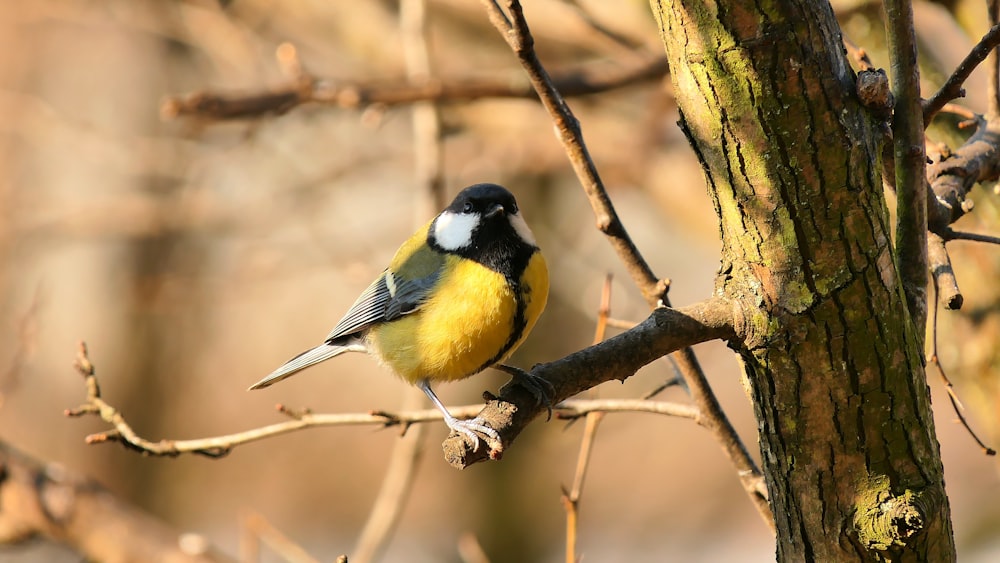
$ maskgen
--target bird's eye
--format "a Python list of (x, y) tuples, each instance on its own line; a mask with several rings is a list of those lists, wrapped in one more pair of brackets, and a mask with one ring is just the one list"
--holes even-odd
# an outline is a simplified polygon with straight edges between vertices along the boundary
[(513, 215), (518, 213), (518, 208), (517, 204), (513, 202), (509, 204), (508, 209), (509, 213)]
[(472, 202), (466, 202), (463, 207), (463, 213), (470, 213), (473, 211), (474, 207)]

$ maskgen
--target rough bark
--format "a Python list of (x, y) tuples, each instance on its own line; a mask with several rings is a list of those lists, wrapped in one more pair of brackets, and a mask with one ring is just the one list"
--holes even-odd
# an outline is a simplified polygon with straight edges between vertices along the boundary
[(843, 54), (839, 28), (829, 5), (805, 0), (778, 0), (772, 3), (652, 0), (670, 65), (675, 94), (682, 113), (681, 124), (704, 167), (720, 224), (723, 252), (717, 291), (743, 303), (744, 326), (733, 345), (743, 361), (758, 423), (762, 460), (777, 528), (777, 554), (780, 561), (851, 561), (864, 560), (947, 561), (955, 558), (950, 516), (917, 330), (909, 318), (894, 256), (880, 173), (877, 118), (867, 113), (855, 96), (855, 77)]

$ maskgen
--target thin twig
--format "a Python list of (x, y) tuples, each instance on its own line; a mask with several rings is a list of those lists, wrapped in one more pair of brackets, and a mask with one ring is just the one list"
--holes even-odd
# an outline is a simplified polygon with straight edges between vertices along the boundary
[(950, 230), (945, 232), (945, 240), (962, 240), (986, 243), (991, 244), (1000, 244), (1000, 237), (975, 233)]
[(534, 49), (534, 42), (519, 2), (512, 0), (505, 1), (506, 14), (494, 0), (483, 0), (490, 19), (514, 52), (553, 122), (559, 139), (562, 143), (572, 166), (587, 195), (597, 219), (597, 226), (608, 238), (635, 283), (649, 303), (654, 306), (662, 299), (666, 291), (666, 284), (657, 278), (635, 245), (618, 216), (583, 139), (581, 127), (557, 86), (539, 60)]
[[(989, 55), (1000, 43), (1000, 26), (994, 25), (973, 48), (936, 93), (923, 103), (922, 113), (924, 125), (929, 124), (945, 103), (965, 95), (962, 86), (971, 74)], [(908, 21), (912, 21), (911, 17)]]
[(842, 35), (842, 41), (845, 48), (855, 61), (857, 63), (859, 70), (871, 70), (875, 68), (867, 52), (864, 48), (858, 46), (849, 39), (846, 35)]
[[(87, 393), (86, 403), (64, 412), (68, 416), (96, 415), (112, 426), (110, 430), (87, 436), (85, 440), (88, 444), (116, 442), (146, 455), (171, 457), (191, 453), (214, 457), (222, 457), (238, 446), (275, 436), (315, 427), (368, 425), (385, 427), (394, 426), (408, 427), (413, 424), (442, 420), (441, 412), (436, 409), (414, 410), (394, 412), (374, 411), (369, 413), (315, 414), (307, 410), (296, 411), (290, 420), (245, 431), (213, 437), (187, 440), (166, 440), (152, 441), (139, 436), (118, 409), (102, 399), (94, 367), (89, 358), (85, 343), (80, 342), (75, 368), (84, 376)], [(698, 419), (697, 408), (676, 403), (634, 400), (566, 400), (553, 407), (560, 418), (581, 417), (593, 412), (624, 412), (660, 414), (692, 419)], [(448, 407), (451, 413), (458, 418), (472, 418), (484, 408), (482, 404)], [(292, 412), (280, 407), (286, 414)]]
[(564, 489), (561, 497), (566, 513), (566, 563), (578, 563), (578, 558), (576, 552), (579, 509), (579, 503), (585, 479), (598, 426), (605, 413), (595, 412), (587, 415), (572, 488), (568, 491)]
[[(954, 411), (959, 421), (987, 456), (995, 456), (997, 451), (986, 445), (972, 429), (962, 412), (964, 408), (951, 381), (947, 376), (939, 358), (938, 351), (938, 305), (939, 299), (935, 299), (935, 306), (931, 309), (932, 320), (931, 318), (932, 333), (931, 331), (932, 345), (931, 354), (928, 360), (930, 364), (935, 366), (940, 376), (945, 388)], [(935, 284), (935, 292), (938, 288)]]
[[(586, 422), (577, 463), (573, 484), (569, 492), (563, 487), (561, 498), (566, 514), (566, 563), (576, 563), (577, 559), (576, 553), (579, 507), (579, 502), (582, 492), (583, 482), (589, 465), (590, 455), (600, 421), (604, 413), (588, 413), (585, 418)], [(612, 274), (608, 273), (603, 284), (593, 340), (593, 344), (597, 344), (605, 339), (611, 308), (612, 284), (613, 278)], [(595, 393), (592, 388), (588, 393)]]

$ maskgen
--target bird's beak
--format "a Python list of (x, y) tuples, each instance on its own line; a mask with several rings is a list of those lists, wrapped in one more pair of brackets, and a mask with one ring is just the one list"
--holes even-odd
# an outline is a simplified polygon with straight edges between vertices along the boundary
[(496, 203), (486, 211), (485, 216), (487, 218), (491, 218), (497, 215), (504, 214), (505, 210), (502, 204)]

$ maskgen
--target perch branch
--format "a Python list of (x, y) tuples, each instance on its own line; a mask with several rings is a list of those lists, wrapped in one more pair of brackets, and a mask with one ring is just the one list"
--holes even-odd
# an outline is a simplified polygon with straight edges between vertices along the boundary
[[(731, 306), (726, 301), (714, 299), (677, 310), (660, 308), (633, 330), (549, 364), (539, 365), (533, 371), (553, 383), (558, 400), (574, 395), (582, 390), (612, 379), (624, 380), (642, 366), (678, 348), (709, 340), (733, 337)], [(81, 342), (76, 363), (77, 370), (84, 376), (87, 398), (83, 405), (65, 412), (66, 416), (96, 415), (112, 426), (111, 430), (87, 436), (86, 443), (116, 442), (147, 455), (172, 456), (188, 453), (217, 457), (225, 456), (236, 446), (312, 427), (357, 425), (400, 426), (405, 430), (411, 424), (441, 420), (441, 413), (436, 408), (392, 413), (382, 411), (342, 414), (315, 414), (308, 411), (294, 412), (282, 408), (291, 420), (232, 434), (200, 439), (151, 441), (140, 436), (117, 409), (102, 399), (94, 367), (89, 358), (85, 344)], [(500, 433), (504, 444), (510, 444), (527, 424), (544, 409), (529, 391), (517, 385), (506, 385), (500, 397), (485, 405), (472, 405), (448, 408), (455, 417), (468, 418), (478, 414)], [(463, 450), (462, 437), (455, 435), (445, 441), (446, 456), (452, 464), (462, 467), (484, 459), (490, 453), (481, 448), (475, 452)], [(619, 403), (603, 402), (601, 409), (625, 412), (656, 412), (681, 416), (683, 411), (669, 406), (638, 406), (625, 400)], [(561, 414), (572, 414), (587, 407), (586, 402), (576, 401), (556, 405), (555, 410)], [(492, 452), (498, 457), (502, 448)]]
[[(534, 375), (544, 378), (553, 386), (555, 401), (562, 401), (584, 390), (613, 379), (623, 380), (634, 374), (640, 367), (676, 350), (709, 340), (734, 338), (733, 319), (735, 314), (732, 303), (722, 298), (713, 298), (681, 309), (657, 308), (645, 320), (633, 329), (550, 363), (537, 365), (531, 370)], [(538, 403), (530, 392), (518, 385), (507, 384), (501, 389), (500, 396), (490, 400), (478, 416), (500, 434), (502, 445), (488, 452), (485, 448), (473, 451), (471, 444), (456, 435), (450, 436), (443, 445), (446, 459), (455, 467), (462, 468), (485, 459), (488, 455), (496, 459), (502, 454), (503, 446), (511, 444), (529, 422), (546, 410), (544, 405)]]

